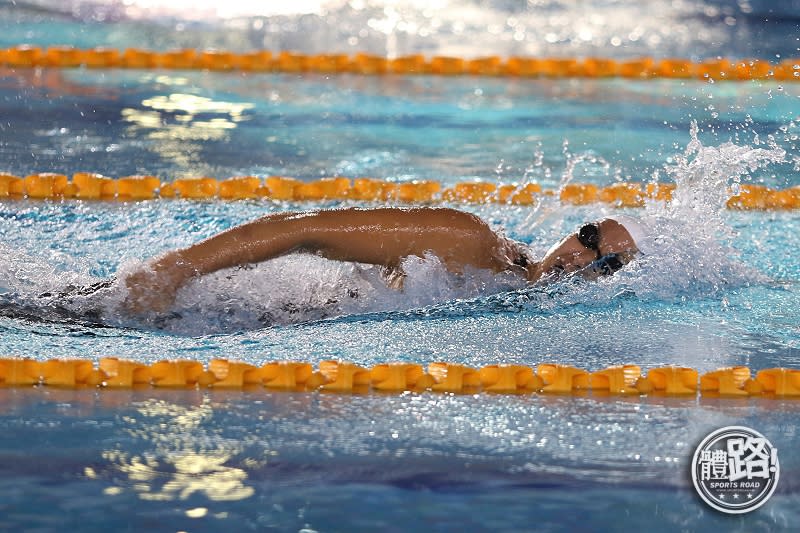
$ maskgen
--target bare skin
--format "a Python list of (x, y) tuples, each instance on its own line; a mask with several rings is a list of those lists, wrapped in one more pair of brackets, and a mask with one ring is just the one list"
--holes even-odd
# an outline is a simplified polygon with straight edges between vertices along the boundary
[[(365, 209), (353, 208), (269, 215), (233, 228), (186, 248), (169, 252), (148, 262), (148, 267), (130, 275), (124, 280), (129, 290), (127, 305), (132, 312), (165, 311), (171, 307), (178, 289), (191, 279), (235, 266), (258, 263), (297, 251), (313, 253), (329, 259), (379, 265), (396, 271), (406, 257), (431, 253), (437, 256), (448, 270), (459, 273), (467, 266), (499, 272), (508, 270), (515, 271), (533, 282), (556, 271), (572, 272), (587, 265), (597, 258), (597, 253), (584, 247), (574, 234), (566, 237), (537, 262), (529, 261), (525, 268), (516, 264), (527, 247), (497, 233), (478, 217), (455, 209), (422, 207), (404, 208), (385, 208)], [(625, 252), (636, 253), (635, 243), (623, 226), (611, 219), (600, 222), (600, 254)]]

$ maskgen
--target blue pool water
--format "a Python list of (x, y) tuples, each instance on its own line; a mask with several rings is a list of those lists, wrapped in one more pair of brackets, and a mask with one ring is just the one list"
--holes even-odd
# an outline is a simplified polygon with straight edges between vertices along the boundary
[[(524, 80), (473, 78), (254, 75), (148, 71), (0, 71), (0, 169), (14, 173), (96, 171), (112, 176), (149, 172), (168, 180), (183, 176), (288, 175), (307, 180), (333, 175), (392, 179), (534, 181), (552, 189), (568, 181), (608, 184), (620, 180), (677, 182), (679, 202), (629, 211), (655, 225), (660, 249), (600, 283), (526, 288), (516, 278), (476, 272), (451, 277), (433, 257), (409, 261), (403, 293), (385, 289), (376, 270), (301, 255), (200, 280), (180, 291), (173, 318), (134, 320), (119, 312), (120, 289), (58, 302), (37, 295), (128, 271), (147, 258), (267, 213), (309, 207), (292, 203), (160, 201), (129, 203), (3, 201), (0, 205), (0, 292), (0, 315), (0, 354), (38, 358), (115, 356), (147, 362), (166, 358), (317, 361), (338, 358), (365, 365), (398, 360), (470, 364), (561, 362), (592, 370), (623, 363), (690, 366), (702, 372), (729, 365), (800, 367), (800, 257), (800, 215), (796, 212), (735, 212), (720, 208), (730, 187), (741, 181), (781, 188), (800, 185), (797, 86), (772, 82)], [(51, 389), (0, 389), (0, 530), (272, 530), (603, 531), (645, 526), (655, 531), (725, 528), (744, 531), (792, 531), (798, 519), (800, 405), (797, 401), (408, 394), (363, 396), (225, 391), (70, 391)], [(295, 48), (311, 52), (333, 48), (347, 19), (368, 29), (353, 50), (465, 54), (532, 53), (713, 57), (720, 50), (766, 58), (798, 56), (792, 2), (749, 8), (717, 1), (649, 11), (625, 3), (605, 2), (585, 12), (558, 2), (524, 9), (512, 3), (436, 4), (429, 13), (409, 0), (392, 15), (378, 1), (359, 8), (326, 6), (326, 15), (284, 11), (267, 18), (248, 12), (175, 21), (174, 13), (129, 13), (78, 0), (65, 15), (60, 2), (35, 2), (36, 8), (0, 3), (3, 18), (15, 23), (1, 43), (133, 44)], [(711, 430), (730, 424), (745, 424), (765, 434), (779, 450), (782, 479), (768, 504), (745, 517), (726, 517), (705, 506), (694, 493), (687, 468), (696, 444)], [(618, 212), (606, 206), (564, 207), (547, 199), (537, 207), (463, 206), (540, 253), (582, 221)], [(410, 24), (439, 17), (439, 35), (411, 35)], [(521, 41), (501, 37), (527, 22)], [(318, 30), (316, 39), (300, 41), (304, 28)], [(633, 16), (638, 32), (619, 28)], [(395, 30), (377, 31), (390, 18)], [(545, 16), (542, 29), (530, 23)]]

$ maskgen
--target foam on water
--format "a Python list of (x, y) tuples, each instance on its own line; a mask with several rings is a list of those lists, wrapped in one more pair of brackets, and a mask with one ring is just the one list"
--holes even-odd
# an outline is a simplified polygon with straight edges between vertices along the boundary
[[(332, 261), (310, 254), (291, 254), (271, 261), (239, 268), (223, 270), (190, 282), (179, 291), (172, 313), (165, 315), (150, 315), (145, 318), (146, 324), (177, 333), (202, 334), (211, 332), (254, 329), (276, 325), (286, 325), (342, 316), (421, 308), (442, 303), (470, 299), (521, 288), (525, 283), (523, 279), (509, 273), (495, 275), (488, 271), (472, 270), (457, 276), (446, 270), (436, 256), (408, 257), (401, 267), (405, 273), (402, 290), (390, 288), (385, 272), (377, 266)], [(130, 320), (116, 318), (119, 324), (130, 325)]]
[(709, 295), (728, 288), (754, 283), (764, 283), (768, 280), (758, 269), (742, 260), (738, 251), (731, 246), (735, 231), (727, 225), (723, 216), (727, 200), (738, 184), (751, 173), (762, 167), (783, 162), (787, 156), (783, 149), (771, 143), (768, 149), (726, 142), (718, 146), (705, 146), (699, 141), (697, 122), (692, 122), (690, 133), (691, 139), (683, 154), (675, 156), (675, 163), (664, 168), (677, 184), (671, 203), (649, 202), (642, 218), (652, 231), (651, 239), (656, 251), (637, 261), (636, 268), (629, 269), (617, 279), (653, 280), (649, 283), (635, 283), (634, 291), (640, 296), (649, 295), (661, 298)]

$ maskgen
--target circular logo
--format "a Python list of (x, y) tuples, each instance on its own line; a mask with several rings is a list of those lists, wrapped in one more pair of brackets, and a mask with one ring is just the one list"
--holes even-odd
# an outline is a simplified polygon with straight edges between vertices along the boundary
[(776, 487), (779, 477), (779, 465), (776, 448), (762, 435), (752, 429), (741, 426), (729, 426), (717, 430), (708, 435), (697, 448), (692, 459), (692, 477), (695, 488), (703, 500), (713, 508), (726, 513), (735, 514), (747, 513), (761, 506), (770, 498)]

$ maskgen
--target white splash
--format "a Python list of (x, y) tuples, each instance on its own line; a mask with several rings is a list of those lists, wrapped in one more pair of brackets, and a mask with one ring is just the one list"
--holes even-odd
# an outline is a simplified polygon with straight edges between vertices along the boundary
[(292, 254), (253, 266), (224, 270), (192, 281), (179, 291), (173, 311), (169, 316), (145, 316), (146, 323), (174, 332), (196, 334), (224, 331), (253, 329), (274, 325), (284, 325), (348, 315), (419, 308), (435, 304), (516, 289), (524, 286), (524, 279), (508, 274), (495, 275), (487, 271), (473, 270), (461, 275), (454, 275), (446, 270), (436, 256), (410, 257), (401, 264), (404, 275), (402, 291), (390, 288), (382, 269), (376, 266), (333, 261), (309, 254)]
[(652, 251), (613, 277), (612, 283), (627, 286), (639, 296), (666, 299), (708, 295), (727, 288), (766, 281), (766, 277), (756, 268), (742, 260), (732, 244), (735, 234), (727, 222), (728, 212), (725, 207), (735, 185), (742, 181), (753, 172), (768, 165), (783, 162), (786, 156), (785, 151), (773, 143), (769, 148), (760, 148), (726, 142), (718, 146), (704, 146), (699, 139), (697, 123), (692, 122), (690, 132), (690, 140), (683, 154), (676, 157), (674, 165), (665, 166), (665, 171), (674, 179), (676, 186), (672, 202), (665, 204), (659, 201), (648, 202), (643, 212), (635, 213), (649, 227)]

